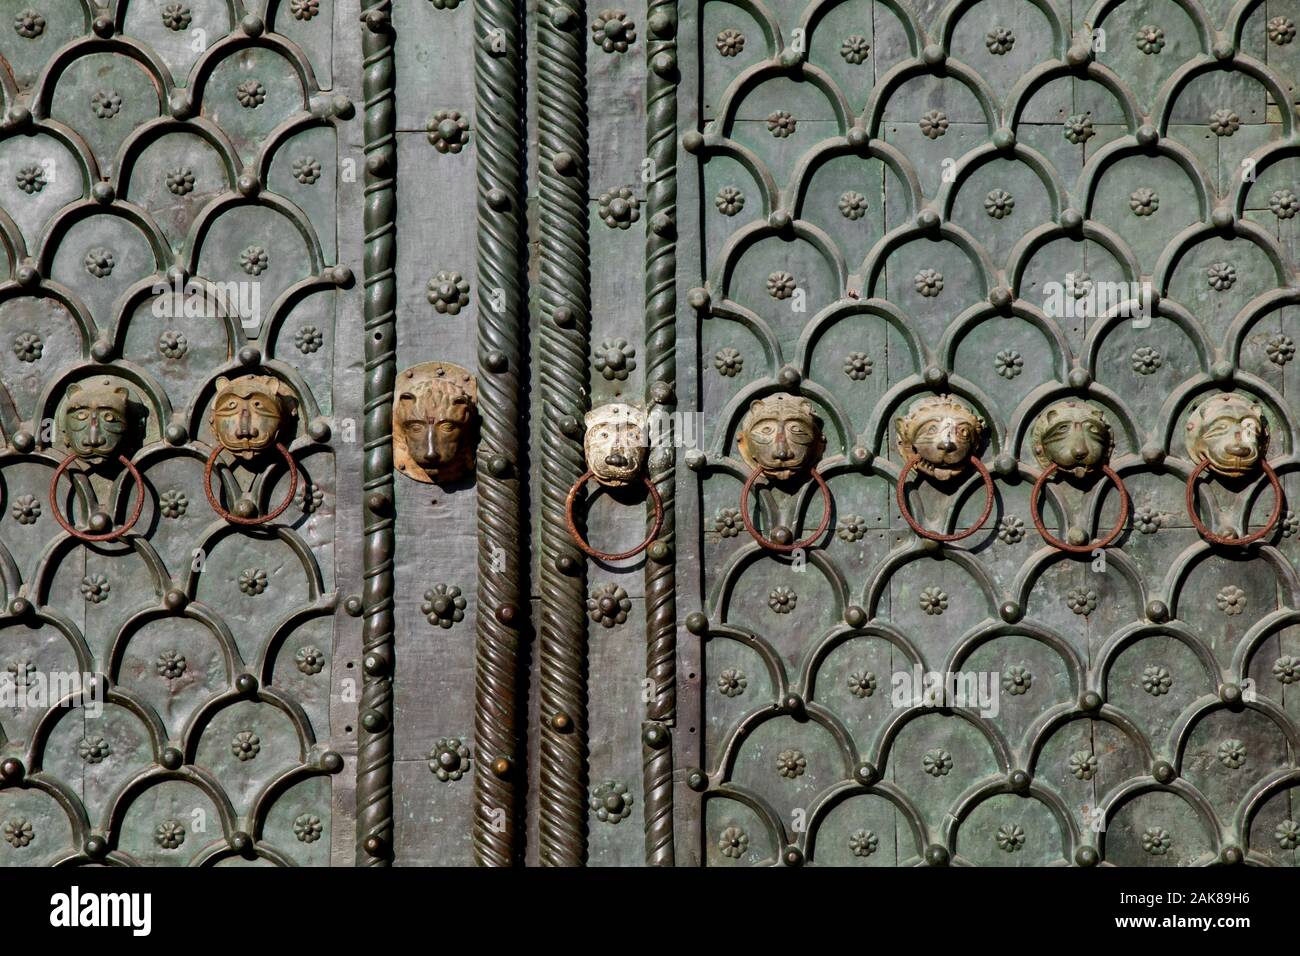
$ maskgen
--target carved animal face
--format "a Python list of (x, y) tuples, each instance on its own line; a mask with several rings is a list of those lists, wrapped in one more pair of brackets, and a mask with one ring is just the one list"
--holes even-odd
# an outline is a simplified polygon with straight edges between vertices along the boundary
[(430, 371), (417, 375), (413, 369), (403, 374), (399, 382), (393, 414), (395, 454), (399, 459), (406, 456), (432, 480), (440, 482), (455, 481), (473, 466), (477, 427), (477, 409), (472, 377), (458, 367), (434, 363)]
[(127, 388), (116, 384), (112, 379), (104, 378), (87, 382), (84, 386), (75, 382), (68, 386), (66, 403), (62, 414), (63, 438), (65, 445), (80, 458), (89, 461), (99, 461), (114, 455), (122, 442), (127, 428), (127, 406), (129, 395)]
[(812, 404), (808, 400), (786, 393), (778, 393), (752, 402), (741, 423), (737, 445), (742, 458), (753, 468), (760, 468), (768, 477), (778, 480), (788, 480), (820, 457), (825, 444)]
[(1267, 447), (1267, 426), (1261, 407), (1234, 393), (1219, 393), (1208, 399), (1192, 411), (1186, 425), (1186, 447), (1193, 460), (1199, 463), (1209, 458), (1210, 469), (1224, 476), (1240, 476), (1253, 471)]
[(981, 417), (963, 403), (950, 397), (928, 397), (914, 403), (906, 415), (895, 420), (899, 451), (905, 459), (919, 455), (917, 468), (939, 480), (946, 480), (964, 472), (971, 455), (977, 451), (983, 439), (985, 424)]
[(600, 484), (613, 487), (625, 486), (635, 480), (640, 473), (646, 455), (648, 423), (645, 413), (629, 405), (618, 403), (611, 403), (592, 410), (585, 415), (586, 432), (584, 438), (584, 450), (588, 467)]
[(251, 458), (274, 443), (286, 418), (292, 414), (296, 401), (288, 387), (275, 376), (245, 375), (232, 380), (219, 377), (210, 423), (217, 440), (228, 450), (242, 458)]
[(1031, 434), (1032, 450), (1040, 465), (1046, 466), (1054, 462), (1060, 469), (1082, 478), (1109, 459), (1113, 446), (1113, 434), (1101, 411), (1095, 407), (1083, 402), (1068, 400), (1053, 404), (1043, 411), (1035, 422)]

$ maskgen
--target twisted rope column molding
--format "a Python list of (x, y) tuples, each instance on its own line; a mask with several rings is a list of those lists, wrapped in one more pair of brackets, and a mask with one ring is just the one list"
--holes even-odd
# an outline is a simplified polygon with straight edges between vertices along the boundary
[(581, 866), (586, 859), (586, 681), (585, 558), (576, 553), (566, 519), (568, 489), (587, 470), (582, 448), (583, 416), (587, 408), (590, 311), (590, 245), (588, 233), (588, 120), (585, 69), (585, 5), (582, 0), (542, 0), (538, 25), (539, 223), (540, 388), (543, 409), (540, 593), (540, 743), (539, 860), (545, 866)]
[(389, 0), (371, 0), (362, 13), (365, 181), (364, 220), (364, 316), (365, 342), (363, 490), (367, 509), (364, 517), (363, 678), (360, 712), (356, 793), (358, 866), (385, 866), (390, 862), (393, 833), (392, 769), (393, 735), (392, 659), (394, 630), (393, 569), (394, 535), (391, 435), (391, 399), (396, 373), (395, 271), (396, 247), (395, 222), (396, 213), (395, 70)]
[(517, 703), (519, 631), (527, 605), (521, 603), (524, 542), (520, 478), (522, 338), (526, 335), (523, 216), (522, 59), (522, 5), (509, 0), (474, 0), (477, 149), (477, 272), (482, 304), (478, 314), (480, 444), (477, 467), (478, 555), (478, 612), (476, 617), (475, 762), (474, 853), (479, 866), (510, 866), (518, 862), (519, 768), (520, 740)]
[[(647, 374), (647, 405), (657, 404), (665, 412), (673, 410), (676, 354), (676, 144), (678, 68), (676, 52), (677, 0), (651, 0), (648, 7), (647, 144), (654, 176), (647, 190), (647, 217), (645, 303)], [(649, 549), (645, 572), (647, 676), (653, 683), (653, 697), (648, 704), (642, 731), (645, 850), (647, 865), (674, 866), (671, 732), (676, 710), (676, 625), (674, 545), (675, 523), (675, 431), (650, 429), (663, 443), (648, 456), (649, 474), (663, 501), (663, 523), (657, 540)]]

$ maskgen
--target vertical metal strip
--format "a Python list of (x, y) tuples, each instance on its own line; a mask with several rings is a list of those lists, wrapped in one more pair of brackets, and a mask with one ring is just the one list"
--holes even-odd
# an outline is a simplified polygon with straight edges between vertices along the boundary
[(358, 865), (383, 866), (391, 861), (393, 833), (393, 713), (392, 666), (394, 629), (393, 570), (394, 536), (391, 436), (391, 399), (396, 373), (395, 271), (396, 249), (396, 213), (395, 68), (389, 0), (371, 0), (362, 16), (365, 182), (364, 214), (364, 309), (365, 343), (363, 498), (364, 502), (363, 681), (360, 707), (356, 796)]
[(586, 783), (585, 764), (587, 746), (585, 562), (571, 540), (566, 522), (566, 494), (585, 469), (581, 444), (583, 415), (587, 409), (590, 308), (590, 245), (588, 231), (588, 125), (585, 64), (585, 4), (580, 0), (559, 3), (542, 0), (538, 19), (539, 225), (540, 386), (543, 409), (541, 450), (540, 721), (539, 860), (546, 866), (580, 866), (585, 860)]
[[(647, 146), (654, 176), (647, 190), (647, 217), (645, 307), (648, 403), (657, 403), (664, 414), (675, 410), (676, 348), (676, 140), (678, 68), (676, 50), (677, 0), (651, 0), (648, 7)], [(675, 444), (679, 432), (674, 426), (651, 429), (662, 444), (650, 450), (649, 472), (664, 502), (663, 525), (645, 566), (647, 677), (653, 684), (653, 699), (648, 703), (643, 739), (646, 862), (651, 865), (673, 866), (672, 732), (676, 708), (676, 614), (674, 549), (675, 523)]]
[(474, 0), (477, 155), (477, 267), (481, 306), (478, 312), (479, 396), (481, 435), (477, 469), (479, 551), (475, 715), (476, 759), (475, 766), (474, 848), (476, 861), (483, 866), (511, 866), (520, 860), (519, 822), (522, 764), (517, 702), (520, 632), (526, 610), (521, 601), (527, 549), (522, 516), (521, 420), (522, 354), (526, 323), (522, 108), (523, 6), (514, 0)]

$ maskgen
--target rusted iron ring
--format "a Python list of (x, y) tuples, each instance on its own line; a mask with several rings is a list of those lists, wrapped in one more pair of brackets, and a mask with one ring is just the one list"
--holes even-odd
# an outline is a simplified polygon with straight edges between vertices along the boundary
[(1095, 550), (1107, 548), (1122, 532), (1127, 521), (1129, 512), (1129, 499), (1126, 488), (1118, 474), (1106, 463), (1100, 466), (1103, 473), (1115, 485), (1120, 497), (1120, 513), (1117, 521), (1111, 532), (1103, 539), (1084, 545), (1071, 545), (1052, 536), (1045, 527), (1040, 515), (1039, 500), (1042, 490), (1050, 476), (1058, 470), (1058, 465), (1053, 463), (1043, 470), (1032, 489), (1029, 502), (1031, 515), (1034, 525), (1044, 540), (1057, 549), (1076, 554), (1089, 554)]
[(607, 562), (623, 560), (635, 556), (648, 548), (660, 532), (663, 523), (664, 513), (662, 499), (653, 482), (647, 476), (641, 476), (655, 508), (655, 519), (652, 529), (644, 541), (630, 550), (619, 553), (610, 553), (597, 550), (589, 545), (578, 530), (574, 514), (576, 498), (595, 473), (588, 469), (571, 487), (566, 500), (566, 523), (572, 539), (585, 554), (598, 560)]
[(287, 509), (294, 499), (298, 482), (298, 473), (295, 460), (287, 448), (279, 441), (274, 445), (284, 458), (288, 466), (290, 478), (290, 488), (283, 502), (274, 510), (260, 517), (254, 518), (246, 518), (237, 516), (224, 509), (212, 489), (212, 474), (217, 458), (224, 449), (221, 445), (216, 446), (207, 460), (204, 475), (204, 489), (208, 500), (213, 510), (230, 523), (249, 526), (262, 525), (275, 519)]
[(977, 522), (965, 531), (948, 534), (931, 531), (921, 526), (911, 514), (907, 504), (904, 486), (907, 476), (920, 460), (920, 455), (912, 455), (901, 470), (896, 483), (896, 497), (900, 512), (913, 531), (921, 536), (934, 541), (949, 542), (964, 539), (979, 530), (987, 520), (991, 513), (995, 495), (993, 480), (988, 470), (978, 456), (972, 454), (969, 460), (983, 480), (986, 497), (985, 506)]
[(749, 494), (757, 478), (763, 474), (761, 469), (755, 468), (743, 486), (740, 503), (740, 514), (745, 527), (756, 542), (766, 549), (782, 553), (789, 553), (811, 546), (821, 538), (829, 526), (832, 507), (832, 499), (827, 484), (815, 467), (810, 470), (812, 478), (817, 482), (824, 500), (824, 506), (822, 520), (816, 531), (805, 540), (785, 545), (764, 538), (751, 521), (748, 504)]
[(1219, 545), (1243, 547), (1253, 543), (1268, 534), (1275, 527), (1281, 516), (1283, 504), (1283, 490), (1275, 472), (1268, 462), (1261, 459), (1261, 467), (1273, 490), (1275, 498), (1274, 508), (1268, 520), (1264, 526), (1251, 534), (1238, 538), (1223, 536), (1210, 531), (1197, 516), (1195, 505), (1195, 483), (1201, 474), (1210, 464), (1208, 457), (1200, 463), (1189, 476), (1186, 485), (1186, 505), (1189, 516), (1198, 533), (1206, 540)]
[(77, 459), (77, 455), (69, 454), (57, 468), (51, 480), (49, 491), (49, 499), (55, 519), (65, 531), (82, 541), (91, 542), (107, 542), (117, 540), (127, 533), (136, 523), (141, 515), (145, 496), (142, 478), (138, 470), (126, 456), (118, 455), (119, 461), (130, 473), (137, 487), (137, 500), (129, 518), (121, 528), (106, 533), (94, 534), (80, 531), (71, 525), (63, 515), (59, 506), (57, 487), (59, 480), (73, 461)]

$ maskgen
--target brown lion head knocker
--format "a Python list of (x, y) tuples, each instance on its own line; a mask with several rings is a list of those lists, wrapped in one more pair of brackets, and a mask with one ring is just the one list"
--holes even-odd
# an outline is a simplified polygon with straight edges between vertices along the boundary
[[(1030, 437), (1032, 451), (1042, 470), (1031, 491), (1029, 504), (1032, 520), (1043, 539), (1058, 549), (1077, 554), (1088, 554), (1108, 546), (1122, 533), (1128, 517), (1129, 499), (1122, 479), (1108, 464), (1114, 445), (1113, 432), (1100, 408), (1083, 401), (1065, 400), (1057, 402), (1043, 410), (1033, 424)], [(1084, 479), (1099, 470), (1110, 480), (1119, 493), (1120, 506), (1118, 519), (1111, 532), (1101, 539), (1085, 544), (1071, 544), (1055, 537), (1048, 532), (1041, 518), (1039, 504), (1041, 494), (1048, 480), (1058, 472), (1066, 472), (1076, 479)]]
[[(966, 404), (950, 396), (930, 396), (917, 400), (904, 415), (895, 420), (897, 447), (905, 463), (896, 482), (896, 498), (900, 512), (914, 532), (928, 539), (945, 542), (959, 540), (979, 531), (991, 513), (994, 497), (993, 479), (978, 455), (987, 429), (983, 418)], [(986, 495), (985, 507), (978, 521), (964, 531), (948, 534), (927, 530), (914, 519), (907, 504), (905, 482), (913, 468), (939, 482), (947, 481), (965, 473), (968, 467), (974, 467), (983, 479)]]
[[(1211, 396), (1192, 410), (1186, 423), (1185, 444), (1192, 461), (1197, 463), (1186, 483), (1186, 505), (1193, 524), (1204, 539), (1220, 545), (1245, 546), (1267, 535), (1282, 517), (1283, 492), (1276, 474), (1266, 458), (1269, 434), (1262, 407), (1237, 394), (1221, 392)], [(1207, 470), (1223, 478), (1238, 479), (1249, 475), (1260, 468), (1274, 490), (1275, 503), (1270, 518), (1261, 529), (1241, 537), (1224, 536), (1209, 531), (1197, 515), (1195, 497), (1195, 482)]]
[[(591, 410), (585, 416), (584, 452), (587, 468), (570, 489), (566, 501), (566, 521), (571, 537), (583, 552), (599, 560), (610, 561), (633, 557), (650, 546), (660, 532), (663, 520), (662, 499), (654, 483), (643, 471), (649, 442), (650, 422), (648, 414), (637, 407), (622, 403), (610, 403)], [(598, 552), (588, 544), (578, 528), (574, 512), (577, 497), (592, 477), (605, 488), (625, 488), (639, 478), (643, 481), (655, 509), (655, 521), (647, 537), (636, 547), (621, 553)]]
[(394, 462), (399, 472), (416, 481), (443, 484), (454, 482), (474, 469), (478, 420), (476, 379), (467, 369), (447, 362), (431, 362), (411, 367), (399, 375), (393, 401), (392, 432)]
[[(285, 511), (294, 498), (298, 481), (298, 472), (294, 458), (280, 438), (297, 410), (297, 397), (291, 388), (274, 375), (247, 374), (233, 379), (219, 376), (209, 421), (216, 443), (207, 461), (205, 471), (205, 491), (211, 507), (228, 522), (246, 525), (266, 524)], [(289, 491), (283, 502), (272, 511), (260, 517), (233, 514), (223, 507), (212, 490), (212, 473), (219, 456), (223, 450), (248, 463), (273, 446), (287, 463), (290, 479)]]
[[(82, 541), (104, 542), (117, 540), (127, 533), (139, 519), (144, 501), (143, 484), (140, 474), (128, 457), (118, 450), (129, 440), (130, 422), (129, 415), (130, 391), (115, 379), (104, 377), (68, 385), (60, 421), (63, 443), (69, 452), (53, 475), (49, 490), (49, 499), (55, 518), (63, 529)], [(88, 466), (96, 466), (114, 457), (133, 477), (138, 490), (136, 503), (126, 523), (116, 530), (100, 531), (111, 526), (111, 519), (101, 512), (90, 516), (90, 532), (79, 531), (63, 516), (58, 499), (57, 483), (72, 463), (77, 460)]]
[[(741, 458), (752, 470), (742, 489), (740, 512), (743, 523), (755, 541), (768, 550), (787, 553), (806, 548), (819, 540), (829, 526), (832, 504), (829, 489), (815, 465), (825, 450), (826, 440), (812, 402), (802, 396), (779, 392), (752, 401), (740, 423), (736, 443)], [(760, 476), (769, 481), (788, 482), (806, 472), (816, 481), (824, 499), (822, 519), (818, 529), (808, 538), (797, 542), (769, 539), (757, 532), (749, 513), (749, 493)], [(776, 537), (793, 539), (788, 529), (778, 528)]]

